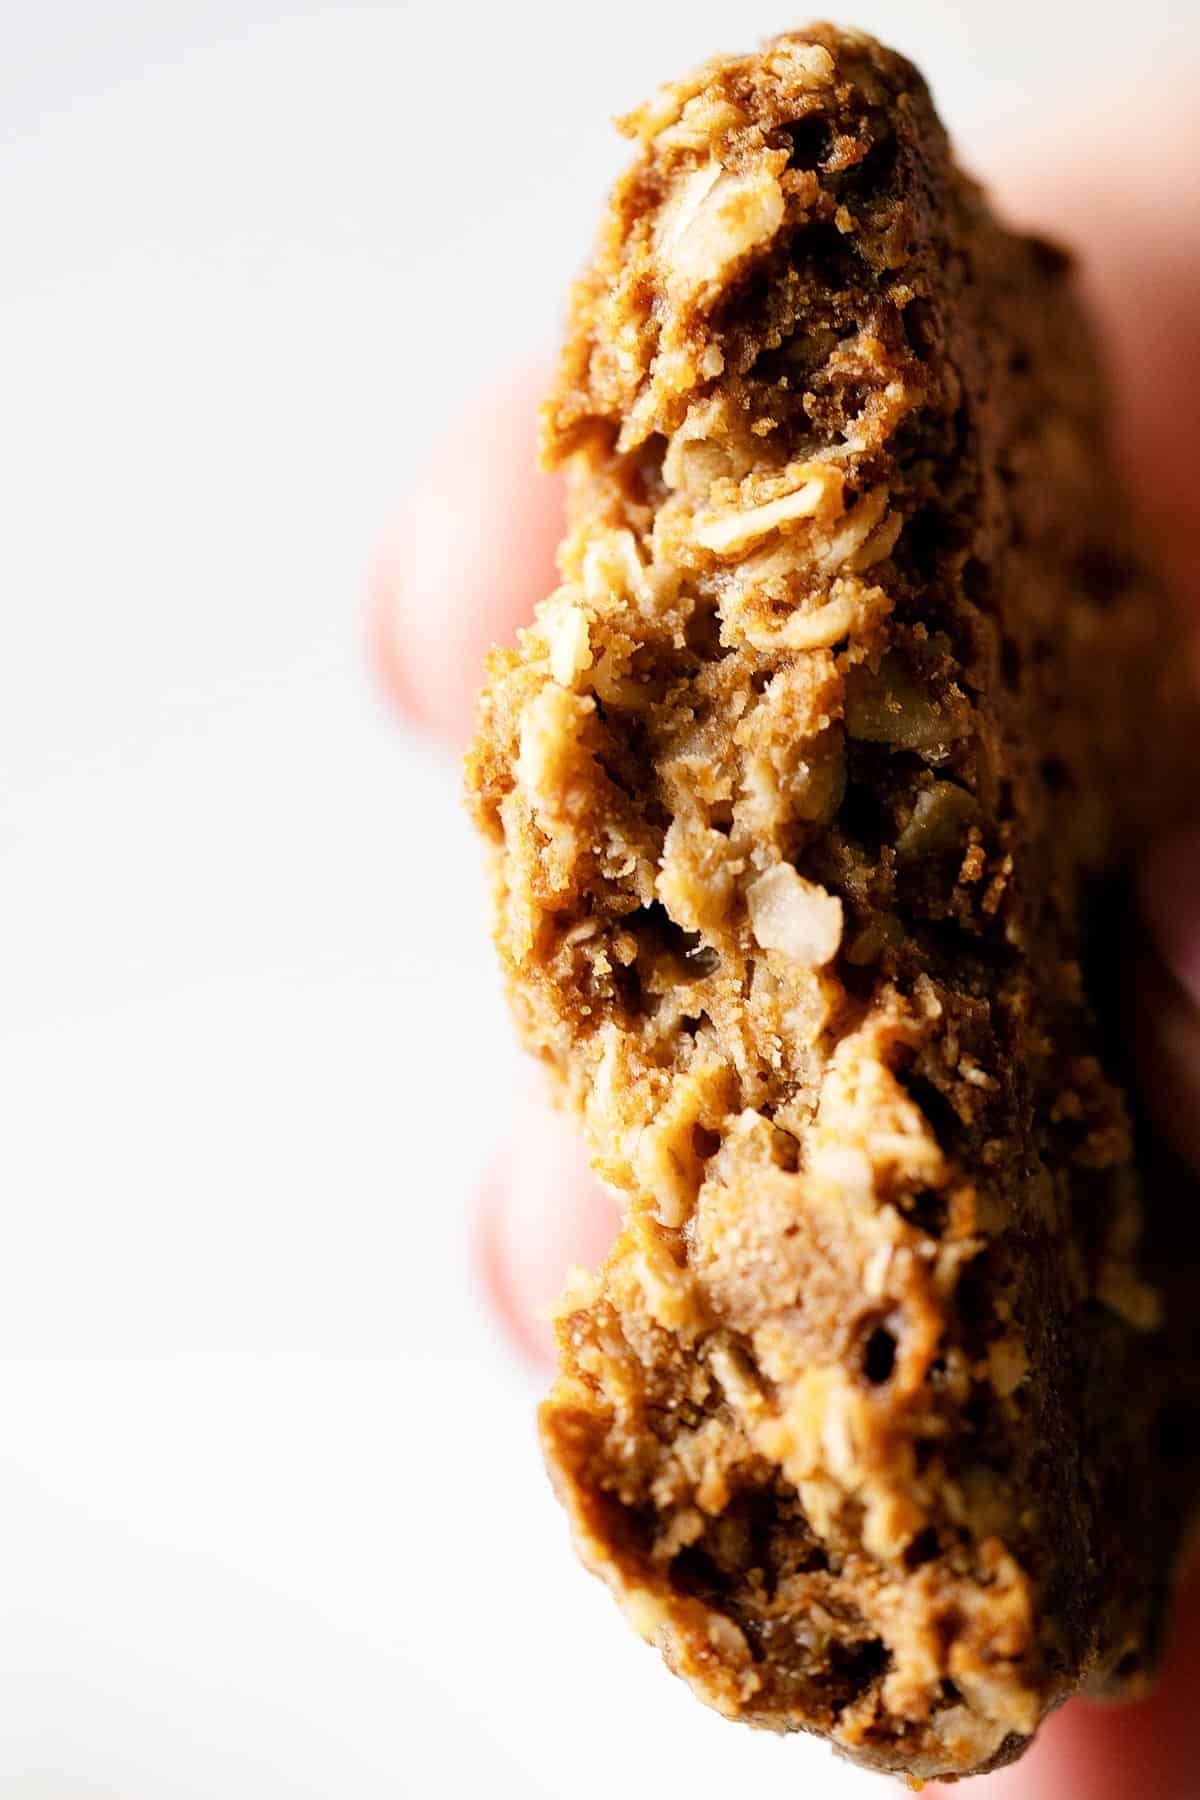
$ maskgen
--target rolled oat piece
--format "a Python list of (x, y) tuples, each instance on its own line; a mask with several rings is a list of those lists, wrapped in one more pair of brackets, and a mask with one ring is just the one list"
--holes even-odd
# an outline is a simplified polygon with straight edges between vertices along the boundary
[[(1061, 251), (998, 225), (978, 187), (955, 168), (921, 76), (871, 39), (822, 26), (704, 66), (622, 124), (638, 145), (576, 294), (560, 379), (545, 411), (545, 457), (571, 480), (561, 581), (515, 649), (493, 653), (468, 770), (471, 805), (493, 848), (496, 936), (521, 1030), (583, 1122), (597, 1171), (625, 1202), (623, 1231), (598, 1274), (576, 1272), (557, 1316), (562, 1372), (540, 1415), (546, 1456), (583, 1558), (703, 1701), (753, 1725), (820, 1732), (862, 1764), (921, 1777), (977, 1772), (1018, 1755), (1046, 1712), (1074, 1692), (1137, 1688), (1153, 1661), (1172, 1564), (1198, 1489), (1195, 1262), (1181, 1252), (1182, 1176), (1134, 1155), (1100, 991), (1122, 945), (1098, 885), (1177, 808), (1196, 709), (1177, 626), (1135, 539), (1106, 451), (1104, 394)], [(1158, 1243), (1180, 1296), (1153, 1278)]]

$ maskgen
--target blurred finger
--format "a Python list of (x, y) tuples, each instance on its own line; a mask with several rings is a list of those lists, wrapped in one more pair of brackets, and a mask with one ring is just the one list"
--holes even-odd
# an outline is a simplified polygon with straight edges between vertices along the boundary
[(617, 1229), (617, 1208), (592, 1175), (576, 1130), (555, 1114), (540, 1096), (530, 1095), (514, 1124), (514, 1138), (482, 1196), (478, 1228), (479, 1261), (490, 1301), (515, 1341), (537, 1360), (548, 1361), (553, 1357), (553, 1331), (540, 1312), (561, 1294), (567, 1269), (575, 1263), (592, 1269), (602, 1260)]
[(1114, 381), (1114, 445), (1143, 515), (1157, 533), (1159, 554), (1184, 597), (1200, 609), (1200, 509), (1195, 505), (1200, 462), (1193, 422), (1200, 395), (1200, 218), (1190, 185), (1178, 175), (1200, 162), (1200, 120), (1187, 83), (1166, 84), (1151, 96), (1140, 85), (1075, 115), (1060, 112), (1021, 135), (1009, 135), (984, 158), (1000, 208), (1019, 226), (1044, 232), (1077, 252), (1084, 290), (1099, 325)]
[(1200, 1172), (1200, 830), (1192, 829), (1155, 847), (1144, 861), (1138, 875), (1139, 907), (1153, 946), (1137, 956), (1132, 973), (1132, 1023), (1141, 1094), (1148, 1111), (1172, 1148), (1195, 1170)]
[(1132, 973), (1133, 1000), (1131, 1022), (1140, 1096), (1149, 1116), (1167, 1144), (1191, 1170), (1200, 1174), (1200, 1011), (1195, 1000), (1156, 956), (1145, 950), (1136, 957)]
[(562, 529), (561, 482), (535, 468), (536, 410), (548, 376), (543, 368), (530, 368), (481, 396), (437, 451), (376, 558), (371, 581), (371, 632), (374, 659), (390, 693), (409, 717), (457, 746), (465, 745), (486, 652), (494, 642), (510, 643), (517, 626), (528, 621), (536, 602), (555, 586), (554, 554)]
[(1156, 846), (1146, 858), (1139, 875), (1139, 898), (1142, 913), (1154, 937), (1160, 958), (1200, 1011), (1200, 826)]

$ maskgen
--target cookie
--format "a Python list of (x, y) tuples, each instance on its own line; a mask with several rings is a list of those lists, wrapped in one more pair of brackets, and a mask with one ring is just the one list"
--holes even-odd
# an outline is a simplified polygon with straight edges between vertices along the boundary
[(1194, 1311), (1156, 1283), (1147, 1239), (1178, 1211), (1180, 1176), (1136, 1156), (1105, 992), (1123, 944), (1111, 884), (1132, 851), (1179, 810), (1197, 713), (1179, 631), (1114, 477), (1097, 356), (1061, 250), (1005, 228), (954, 161), (920, 75), (871, 39), (823, 26), (705, 66), (622, 123), (637, 145), (575, 294), (559, 379), (544, 412), (544, 455), (570, 477), (561, 581), (515, 649), (493, 653), (467, 772), (471, 806), (493, 850), (496, 938), (523, 1038), (544, 1059), (626, 1216), (604, 1267), (575, 1277), (557, 1315), (562, 1373), (540, 1416), (547, 1461), (583, 1558), (704, 1702), (753, 1725), (820, 1732), (863, 1765), (922, 1777), (969, 1774), (1018, 1755), (1047, 1711), (1074, 1692), (1136, 1688), (1152, 1662), (1171, 1568), (1196, 1492)]

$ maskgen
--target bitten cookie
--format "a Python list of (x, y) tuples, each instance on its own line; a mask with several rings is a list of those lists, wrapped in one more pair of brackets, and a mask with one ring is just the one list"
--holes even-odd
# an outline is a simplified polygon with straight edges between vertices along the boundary
[(1096, 895), (1133, 843), (1171, 818), (1196, 717), (1178, 631), (1132, 531), (1106, 452), (1103, 388), (1061, 251), (998, 225), (978, 187), (956, 169), (921, 77), (871, 39), (821, 26), (702, 68), (623, 123), (638, 145), (576, 293), (561, 375), (545, 412), (545, 455), (571, 478), (561, 583), (515, 649), (493, 654), (469, 764), (470, 803), (493, 848), (496, 935), (520, 1028), (584, 1123), (596, 1167), (627, 1205), (622, 1234), (597, 1275), (576, 1275), (557, 1320), (563, 1371), (541, 1414), (546, 1456), (582, 1556), (702, 1700), (753, 1725), (819, 1731), (864, 1765), (922, 1776), (970, 1773), (1016, 1756), (1047, 1711), (1073, 1692), (1135, 1686), (1152, 1660), (1171, 1566), (1197, 1490), (1194, 1313), (1170, 1309), (1143, 1252), (1144, 1222), (1171, 1216), (1176, 1176), (1144, 1180), (1097, 1006), (1096, 975), (1121, 949)]

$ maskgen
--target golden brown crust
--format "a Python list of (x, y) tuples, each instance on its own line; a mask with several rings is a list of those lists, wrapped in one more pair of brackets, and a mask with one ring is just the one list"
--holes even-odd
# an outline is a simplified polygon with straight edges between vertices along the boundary
[[(819, 1730), (864, 1764), (924, 1775), (968, 1773), (1017, 1754), (1044, 1713), (1073, 1690), (1125, 1681), (1151, 1654), (1165, 1571), (1196, 1481), (1191, 1452), (1167, 1482), (1150, 1465), (1179, 1371), (1138, 1251), (1141, 1211), (1124, 1099), (1105, 1071), (1083, 965), (1083, 904), (1132, 837), (1172, 811), (1172, 763), (1194, 719), (1163, 596), (1138, 554), (1104, 454), (1104, 398), (1059, 251), (1000, 229), (976, 187), (955, 170), (920, 76), (870, 39), (817, 26), (747, 57), (714, 61), (626, 122), (640, 149), (613, 196), (546, 415), (546, 450), (571, 476), (562, 582), (516, 650), (494, 654), (468, 773), (472, 805), (495, 850), (497, 938), (521, 1027), (583, 1119), (598, 1170), (628, 1201), (624, 1230), (598, 1276), (578, 1277), (560, 1312), (563, 1372), (541, 1415), (548, 1461), (584, 1557), (705, 1701), (756, 1725)], [(1154, 1379), (1164, 1392), (1133, 1408), (1115, 1398)]]

